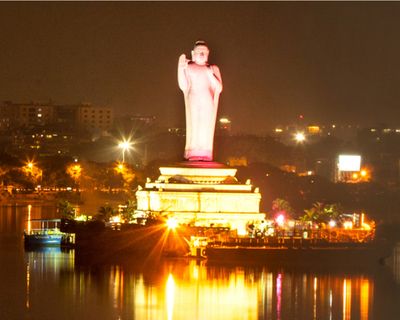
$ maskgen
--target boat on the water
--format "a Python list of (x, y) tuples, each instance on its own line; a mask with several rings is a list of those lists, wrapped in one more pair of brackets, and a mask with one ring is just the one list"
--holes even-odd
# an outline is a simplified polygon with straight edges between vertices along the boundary
[(28, 221), (28, 229), (24, 231), (24, 243), (26, 247), (43, 246), (56, 246), (69, 245), (74, 243), (74, 235), (60, 231), (61, 219), (32, 219)]
[(206, 237), (192, 236), (189, 243), (190, 251), (190, 256), (197, 258), (206, 258), (208, 262), (219, 263), (262, 264), (297, 265), (311, 266), (316, 265), (356, 265), (375, 264), (379, 263), (386, 257), (390, 255), (390, 246), (387, 242), (381, 241), (356, 242), (352, 241), (342, 242), (331, 242), (325, 239), (305, 239), (289, 238), (285, 239), (271, 237), (264, 239), (236, 238), (224, 239), (228, 241), (215, 241), (211, 240)]
[(303, 265), (327, 265), (331, 266), (336, 265), (356, 265), (377, 264), (388, 255), (387, 250), (383, 250), (374, 245), (366, 246), (353, 246), (349, 245), (348, 247), (320, 247), (298, 248), (293, 249), (272, 247), (237, 247), (221, 246), (207, 247), (206, 252), (207, 260), (213, 262), (257, 264), (261, 263), (266, 264)]

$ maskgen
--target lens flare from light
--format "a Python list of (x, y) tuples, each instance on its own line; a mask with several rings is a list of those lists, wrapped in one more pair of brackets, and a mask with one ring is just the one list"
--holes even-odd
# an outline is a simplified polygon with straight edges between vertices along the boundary
[(177, 228), (178, 224), (178, 221), (174, 218), (171, 217), (170, 219), (169, 217), (166, 223), (168, 228), (169, 229), (173, 230)]

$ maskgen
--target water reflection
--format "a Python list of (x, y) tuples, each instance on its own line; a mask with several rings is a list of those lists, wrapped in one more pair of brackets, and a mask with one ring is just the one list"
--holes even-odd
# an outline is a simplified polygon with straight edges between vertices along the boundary
[[(25, 305), (28, 310), (31, 306), (31, 292), (43, 287), (44, 284), (48, 284), (55, 285), (59, 278), (61, 273), (66, 272), (73, 272), (74, 268), (74, 254), (73, 250), (67, 251), (63, 251), (58, 247), (47, 247), (25, 252), (26, 274), (26, 300)], [(33, 299), (35, 299), (36, 295), (32, 295)]]
[(394, 277), (396, 282), (400, 284), (400, 243), (396, 243), (396, 244), (393, 249), (393, 253), (392, 258), (389, 262), (393, 270)]
[[(124, 257), (123, 262), (110, 261), (102, 264), (81, 261), (77, 252), (52, 248), (36, 251), (24, 251), (21, 241), (25, 221), (30, 212), (32, 218), (40, 218), (36, 206), (19, 208), (15, 214), (10, 207), (6, 213), (8, 218), (0, 217), (1, 222), (7, 221), (7, 227), (1, 226), (3, 234), (14, 234), (19, 240), (13, 245), (3, 246), (0, 241), (0, 280), (3, 285), (0, 289), (0, 318), (11, 319), (212, 319), (396, 319), (400, 311), (400, 291), (385, 268), (364, 271), (352, 270), (291, 269), (265, 266), (237, 266), (213, 265), (206, 262), (186, 259), (147, 260), (136, 257)], [(400, 278), (398, 258), (393, 260), (396, 280)], [(45, 217), (51, 217), (48, 210)]]
[(53, 306), (47, 307), (47, 311), (57, 313), (53, 308), (65, 311), (61, 318), (94, 316), (103, 318), (122, 319), (321, 319), (370, 319), (373, 306), (374, 279), (367, 275), (349, 275), (270, 270), (266, 267), (258, 268), (211, 266), (191, 260), (161, 260), (158, 265), (143, 265), (138, 268), (138, 262), (133, 260), (132, 264), (122, 265), (84, 266), (75, 265), (74, 251), (63, 252), (58, 249), (53, 248), (49, 250), (26, 252), (26, 308), (35, 314), (40, 314), (43, 302), (57, 295), (62, 299), (55, 302)]

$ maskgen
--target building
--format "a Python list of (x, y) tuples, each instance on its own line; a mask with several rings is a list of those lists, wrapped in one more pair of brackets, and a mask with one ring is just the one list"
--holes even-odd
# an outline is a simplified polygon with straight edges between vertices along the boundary
[(8, 119), (8, 124), (9, 128), (20, 127), (42, 126), (51, 123), (53, 120), (54, 110), (54, 106), (51, 101), (46, 103), (38, 102), (16, 103), (9, 101), (5, 101), (1, 107), (2, 111), (2, 120)]
[(95, 107), (89, 104), (81, 104), (78, 109), (78, 121), (79, 125), (86, 129), (90, 131), (94, 131), (98, 130), (103, 131), (108, 131), (112, 129), (113, 123), (113, 113), (111, 108), (107, 107)]
[(44, 126), (51, 125), (55, 125), (69, 129), (78, 126), (89, 131), (110, 131), (113, 125), (113, 113), (111, 108), (107, 107), (96, 107), (89, 104), (63, 105), (56, 105), (50, 101), (46, 103), (39, 102), (17, 103), (6, 101), (0, 107), (0, 130), (6, 130), (16, 128)]
[(189, 162), (174, 167), (160, 167), (161, 176), (155, 181), (148, 181), (144, 188), (140, 188), (136, 193), (137, 201), (137, 209), (136, 213), (138, 216), (159, 215), (174, 219), (178, 224), (199, 227), (218, 227), (227, 228), (236, 231), (238, 235), (246, 235), (247, 227), (250, 223), (261, 223), (265, 218), (265, 214), (259, 212), (261, 196), (258, 189), (252, 185), (249, 181), (244, 184), (239, 182), (235, 176), (237, 170), (223, 165), (211, 162), (209, 163), (193, 164)]

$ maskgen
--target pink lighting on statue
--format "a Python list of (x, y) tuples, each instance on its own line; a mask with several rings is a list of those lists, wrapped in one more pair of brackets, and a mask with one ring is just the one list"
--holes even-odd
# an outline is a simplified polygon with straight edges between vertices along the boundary
[(185, 53), (179, 57), (178, 68), (178, 84), (184, 95), (186, 118), (186, 141), (184, 157), (188, 160), (193, 161), (213, 161), (213, 143), (216, 119), (219, 97), (222, 90), (222, 81), (220, 72), (218, 66), (208, 64), (209, 49), (207, 45), (204, 41), (197, 41), (192, 52), (192, 60), (187, 60)]

